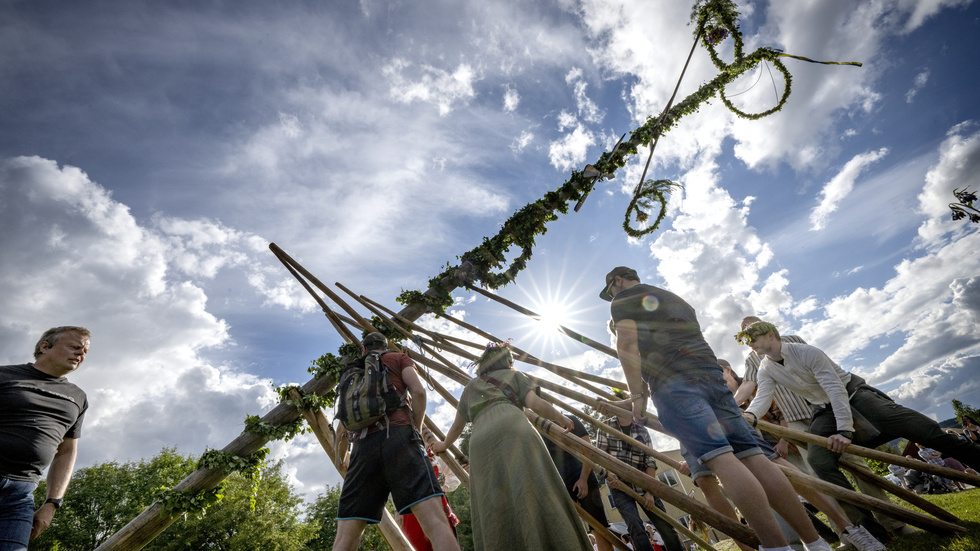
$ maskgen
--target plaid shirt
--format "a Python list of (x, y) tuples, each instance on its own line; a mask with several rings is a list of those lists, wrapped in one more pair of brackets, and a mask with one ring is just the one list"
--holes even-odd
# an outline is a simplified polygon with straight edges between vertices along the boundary
[[(657, 464), (653, 457), (614, 436), (598, 430), (596, 441), (597, 448), (608, 453), (617, 459), (642, 472), (646, 472), (647, 467), (657, 468)], [(634, 423), (624, 426), (620, 425), (617, 416), (606, 422), (611, 427), (633, 438), (648, 447), (652, 447), (651, 439), (647, 430), (641, 425)], [(630, 484), (637, 493), (644, 494), (646, 490), (635, 485)]]

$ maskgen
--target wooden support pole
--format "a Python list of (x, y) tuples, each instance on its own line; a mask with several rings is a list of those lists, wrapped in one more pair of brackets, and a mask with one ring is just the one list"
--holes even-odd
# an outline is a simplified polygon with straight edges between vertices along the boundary
[(796, 469), (777, 464), (783, 471), (792, 484), (806, 484), (831, 497), (851, 503), (857, 506), (878, 511), (895, 518), (936, 533), (945, 534), (964, 532), (965, 528), (947, 521), (931, 517), (879, 499), (856, 492), (810, 476)]
[(617, 537), (611, 532), (607, 526), (603, 525), (582, 508), (580, 504), (573, 500), (573, 503), (579, 515), (593, 530), (593, 534), (604, 539), (613, 546), (624, 551), (631, 551), (622, 540)]
[[(567, 372), (572, 375), (578, 378), (617, 388), (625, 384), (625, 381), (619, 381), (583, 372), (569, 368), (548, 363), (541, 360), (513, 345), (510, 345), (515, 354), (515, 358), (530, 364), (545, 368), (557, 373), (559, 371)], [(436, 313), (437, 316), (458, 325), (487, 339), (498, 342), (502, 342), (502, 340), (480, 329), (454, 317), (446, 314)]]
[(368, 320), (363, 319), (357, 312), (348, 305), (328, 287), (276, 245), (275, 243), (270, 243), (269, 248), (283, 264), (287, 264), (291, 266), (330, 298), (356, 320), (361, 327), (370, 327), (372, 331), (376, 331)]
[[(948, 533), (955, 528), (947, 523), (935, 523), (931, 518), (890, 503), (846, 489), (805, 474), (795, 469), (790, 470), (784, 466), (780, 466), (795, 487), (804, 486), (813, 488), (824, 494), (861, 507), (870, 508), (895, 517), (900, 517), (910, 523), (938, 533)], [(543, 394), (543, 398), (587, 420), (601, 430), (619, 438), (669, 466), (679, 470), (680, 466), (678, 462), (598, 420), (550, 396)], [(959, 521), (958, 518), (935, 505), (930, 503), (924, 510), (950, 523)], [(619, 415), (632, 416), (628, 410), (605, 404), (605, 408), (617, 410)]]
[[(141, 549), (167, 528), (177, 518), (164, 513), (161, 503), (157, 502), (148, 507), (119, 531), (108, 538), (96, 551), (133, 551)], [(214, 489), (226, 476), (226, 472), (208, 469), (198, 469), (179, 483), (174, 489), (191, 492), (200, 492)], [(250, 433), (243, 433), (221, 450), (243, 458), (266, 446), (267, 440)], [(269, 247), (281, 262), (288, 263), (318, 288), (333, 299), (336, 295), (299, 264), (272, 242)], [(300, 415), (296, 408), (287, 404), (281, 404), (261, 418), (263, 422), (278, 425), (295, 421)], [(305, 393), (314, 393), (322, 396), (334, 388), (337, 381), (333, 377), (325, 375), (308, 381), (302, 388)], [(424, 305), (413, 304), (401, 311), (400, 315), (412, 321), (425, 313)], [(447, 277), (443, 284), (450, 290), (457, 288), (460, 282)], [(425, 293), (436, 294), (432, 288)], [(342, 308), (346, 305), (336, 297)], [(352, 312), (353, 317), (360, 318), (356, 312)], [(364, 319), (365, 325), (371, 325)]]
[(333, 312), (316, 292), (312, 288), (302, 276), (288, 263), (277, 256), (285, 267), (313, 298), (318, 304), (324, 312), (328, 320), (337, 332), (349, 342), (358, 342), (359, 340), (340, 321), (336, 313)]
[[(587, 465), (594, 471), (605, 470), (599, 465), (590, 460), (583, 454), (571, 448), (566, 439), (567, 433), (556, 433), (554, 437), (547, 431), (542, 428), (543, 423), (535, 423), (535, 428), (545, 436), (552, 440), (554, 443), (568, 453), (574, 456), (580, 461)], [(708, 550), (715, 549), (708, 543), (660, 509), (654, 507), (649, 509), (653, 513), (670, 524), (674, 528), (683, 533), (691, 539), (703, 546)], [(643, 500), (640, 495), (627, 486), (619, 490), (627, 494), (638, 503), (642, 505)], [(548, 427), (555, 428), (553, 424)], [(588, 516), (587, 521), (593, 517)]]
[[(487, 298), (510, 308), (533, 319), (538, 320), (542, 319), (540, 315), (530, 310), (520, 306), (504, 298), (469, 284), (465, 284), (467, 288), (482, 295)], [(605, 353), (615, 358), (619, 358), (617, 352), (608, 346), (598, 342), (564, 326), (558, 325), (559, 331), (572, 339)]]
[(606, 469), (625, 481), (635, 484), (643, 489), (685, 511), (708, 521), (712, 526), (730, 536), (755, 547), (759, 547), (759, 540), (752, 529), (724, 516), (702, 503), (665, 485), (656, 479), (631, 467), (607, 453), (600, 450), (578, 438), (566, 434), (563, 429), (552, 422), (529, 411), (525, 410), (526, 415), (538, 429), (549, 434), (556, 443), (560, 441), (566, 445), (565, 449), (581, 460), (585, 459)]
[[(469, 474), (447, 450), (437, 454), (450, 468), (460, 481), (468, 490), (470, 486)], [(445, 439), (445, 434), (436, 434), (433, 429), (438, 430), (433, 422), (427, 419), (422, 431), (422, 436), (427, 448), (431, 448), (432, 444), (438, 440), (440, 441)]]
[[(160, 502), (154, 502), (119, 531), (112, 535), (98, 547), (96, 551), (129, 551), (141, 549), (174, 522), (179, 516), (170, 516), (164, 511)], [(181, 481), (174, 489), (189, 492), (202, 492), (216, 488), (227, 475), (224, 471), (209, 469), (198, 469)], [(267, 439), (248, 432), (244, 432), (221, 450), (245, 458), (266, 445)], [(287, 404), (279, 404), (263, 417), (261, 421), (274, 425), (289, 424), (299, 418), (300, 414), (294, 406)], [(303, 392), (323, 395), (336, 385), (336, 380), (328, 375), (310, 380), (302, 388)]]
[(874, 474), (870, 469), (865, 470), (857, 468), (853, 465), (846, 461), (841, 461), (839, 465), (856, 477), (875, 485), (936, 517), (949, 522), (955, 523), (962, 522), (959, 518), (940, 507), (909, 490), (894, 484), (883, 478)]
[[(976, 486), (980, 486), (980, 476), (974, 475), (937, 465), (933, 465), (923, 461), (913, 460), (908, 459), (903, 456), (856, 445), (852, 443), (846, 447), (845, 452), (876, 460), (909, 468), (964, 482)], [(813, 444), (827, 448), (827, 437), (820, 436), (759, 420), (758, 428), (784, 439), (801, 441), (807, 444)]]

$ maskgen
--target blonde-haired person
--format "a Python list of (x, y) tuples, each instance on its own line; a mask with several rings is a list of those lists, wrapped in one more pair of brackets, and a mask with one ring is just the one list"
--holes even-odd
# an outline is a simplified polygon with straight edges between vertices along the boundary
[(759, 371), (759, 388), (746, 413), (758, 417), (768, 410), (776, 384), (782, 384), (812, 403), (815, 411), (808, 432), (827, 438), (827, 447), (809, 446), (807, 460), (819, 478), (851, 490), (851, 483), (840, 470), (838, 463), (841, 454), (850, 443), (872, 448), (899, 437), (904, 437), (966, 462), (980, 463), (980, 445), (971, 443), (944, 432), (938, 423), (916, 411), (897, 404), (883, 392), (867, 384), (863, 378), (845, 371), (818, 348), (803, 344), (781, 342), (777, 328), (768, 322), (755, 322), (736, 336), (764, 358)]
[(473, 423), (470, 441), (470, 471), (471, 519), (475, 549), (489, 551), (504, 550), (511, 551), (553, 549), (590, 551), (592, 547), (573, 504), (540, 436), (527, 419), (523, 410), (524, 406), (568, 430), (573, 423), (537, 394), (538, 389), (525, 374), (514, 370), (511, 350), (505, 344), (491, 343), (477, 361), (476, 376), (466, 386), (460, 398), (455, 420), (444, 441), (431, 445), (434, 452), (442, 452), (459, 437), (467, 423)]

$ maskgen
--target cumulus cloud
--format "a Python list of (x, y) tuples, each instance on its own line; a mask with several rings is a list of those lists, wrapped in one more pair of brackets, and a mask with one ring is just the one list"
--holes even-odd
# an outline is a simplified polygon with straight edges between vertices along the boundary
[[(582, 124), (575, 124), (573, 130), (558, 140), (552, 141), (549, 146), (549, 158), (552, 165), (560, 172), (566, 172), (580, 165), (584, 165), (589, 147), (597, 143), (595, 135)], [(561, 123), (563, 127), (568, 125), (567, 120)]]
[(841, 201), (845, 200), (853, 188), (856, 180), (867, 167), (889, 153), (886, 147), (879, 150), (858, 155), (848, 161), (840, 172), (824, 186), (820, 194), (820, 202), (810, 216), (811, 230), (816, 231), (824, 228), (828, 222), (831, 214), (836, 211)]
[(920, 212), (929, 218), (919, 229), (919, 235), (925, 244), (941, 243), (945, 235), (949, 232), (963, 231), (964, 223), (951, 220), (948, 204), (956, 199), (952, 194), (953, 189), (968, 187), (967, 183), (974, 181), (980, 167), (980, 130), (976, 121), (966, 121), (951, 128), (939, 149), (939, 161), (927, 172), (925, 185), (918, 196)]
[[(383, 74), (390, 79), (390, 94), (397, 102), (408, 103), (419, 101), (436, 105), (440, 115), (448, 115), (456, 103), (464, 103), (475, 96), (473, 85), (478, 78), (470, 64), (462, 63), (452, 72), (440, 68), (424, 65), (417, 67), (403, 59), (397, 58), (382, 69)], [(404, 73), (416, 71), (418, 75), (408, 76)]]
[(85, 325), (93, 332), (91, 352), (81, 368), (69, 377), (89, 393), (90, 406), (80, 458), (81, 465), (97, 458), (135, 459), (155, 454), (162, 446), (179, 446), (184, 453), (201, 453), (206, 446), (222, 446), (240, 432), (245, 413), (256, 413), (273, 402), (268, 382), (223, 366), (210, 365), (201, 355), (206, 350), (233, 345), (226, 322), (209, 313), (204, 285), (224, 269), (248, 269), (259, 237), (230, 229), (214, 221), (157, 216), (144, 226), (120, 203), (79, 169), (37, 157), (19, 157), (0, 161), (0, 192), (5, 197), (0, 209), (0, 256), (6, 259), (0, 274), (0, 327), (1, 364), (29, 362), (34, 341), (47, 327), (69, 324)]

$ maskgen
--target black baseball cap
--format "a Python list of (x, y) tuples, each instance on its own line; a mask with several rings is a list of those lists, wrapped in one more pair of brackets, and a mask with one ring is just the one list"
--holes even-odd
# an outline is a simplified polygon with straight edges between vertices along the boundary
[(385, 336), (379, 332), (369, 332), (362, 340), (362, 344), (366, 347), (379, 344), (387, 347), (387, 340)]
[(599, 294), (599, 298), (606, 301), (612, 301), (613, 297), (609, 292), (609, 288), (614, 278), (618, 276), (620, 277), (631, 276), (631, 279), (639, 279), (637, 273), (634, 269), (623, 266), (615, 268), (608, 273), (605, 278), (605, 285)]

